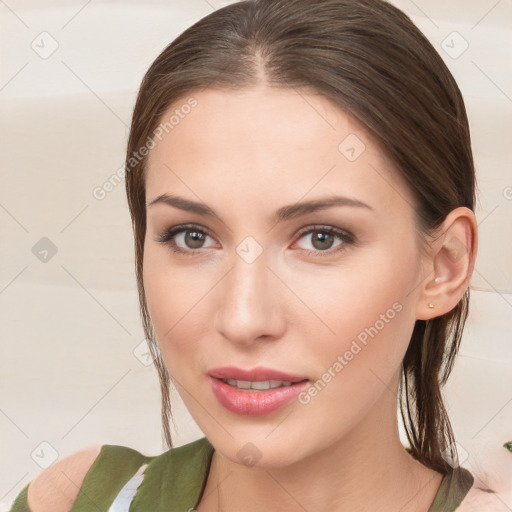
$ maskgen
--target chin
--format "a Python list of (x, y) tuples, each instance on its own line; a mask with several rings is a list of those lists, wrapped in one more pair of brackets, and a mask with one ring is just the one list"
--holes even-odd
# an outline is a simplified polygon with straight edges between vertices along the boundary
[(275, 426), (271, 428), (240, 430), (239, 434), (231, 431), (232, 436), (224, 433), (221, 440), (216, 436), (207, 436), (211, 443), (220, 454), (233, 463), (248, 467), (269, 468), (276, 468), (290, 466), (308, 455), (301, 450), (308, 448), (304, 444), (304, 436), (300, 436), (302, 441), (294, 440), (286, 429), (283, 429), (280, 437), (276, 432), (269, 434)]

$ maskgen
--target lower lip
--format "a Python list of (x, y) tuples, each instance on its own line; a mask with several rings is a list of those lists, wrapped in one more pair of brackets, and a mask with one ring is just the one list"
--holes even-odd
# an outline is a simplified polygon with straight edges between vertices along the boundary
[(304, 381), (287, 386), (262, 391), (250, 390), (241, 390), (230, 385), (217, 378), (209, 377), (212, 390), (217, 399), (225, 408), (234, 413), (249, 416), (258, 416), (268, 414), (283, 407), (295, 399), (305, 388), (309, 381)]

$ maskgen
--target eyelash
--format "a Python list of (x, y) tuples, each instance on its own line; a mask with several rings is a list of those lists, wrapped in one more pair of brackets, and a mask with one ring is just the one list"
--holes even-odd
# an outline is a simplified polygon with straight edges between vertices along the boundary
[[(331, 256), (346, 249), (347, 244), (352, 245), (356, 244), (355, 236), (350, 232), (329, 226), (316, 225), (301, 231), (298, 235), (299, 239), (311, 233), (317, 232), (334, 235), (341, 239), (342, 243), (335, 248), (324, 251), (303, 249), (307, 255), (318, 256), (322, 257)], [(194, 250), (195, 249), (185, 250), (177, 246), (173, 238), (177, 235), (183, 232), (192, 231), (212, 237), (204, 230), (198, 226), (191, 224), (172, 227), (166, 230), (157, 237), (156, 241), (168, 245), (173, 252), (192, 257), (199, 255), (200, 249)]]

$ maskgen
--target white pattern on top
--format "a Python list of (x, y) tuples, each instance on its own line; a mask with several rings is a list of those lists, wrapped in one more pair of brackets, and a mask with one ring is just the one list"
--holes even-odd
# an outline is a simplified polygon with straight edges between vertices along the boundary
[(133, 476), (123, 487), (108, 510), (108, 512), (129, 512), (130, 505), (137, 492), (138, 488), (142, 482), (144, 477), (143, 474), (148, 464), (143, 464)]

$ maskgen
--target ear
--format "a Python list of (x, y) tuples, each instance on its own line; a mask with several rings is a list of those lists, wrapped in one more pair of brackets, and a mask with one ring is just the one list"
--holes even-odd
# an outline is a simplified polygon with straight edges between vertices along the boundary
[(462, 298), (469, 285), (475, 262), (478, 242), (476, 217), (473, 212), (465, 207), (458, 207), (450, 212), (436, 232), (430, 243), (426, 265), (428, 276), (422, 283), (421, 291), (416, 309), (416, 318), (420, 320), (427, 320), (447, 313), (453, 309)]

